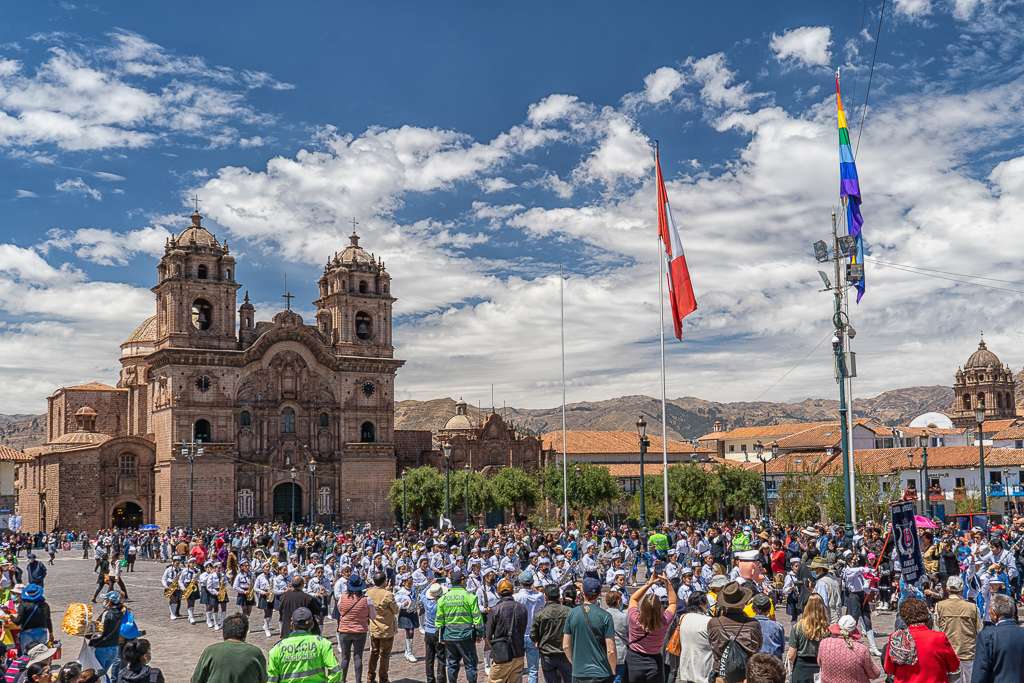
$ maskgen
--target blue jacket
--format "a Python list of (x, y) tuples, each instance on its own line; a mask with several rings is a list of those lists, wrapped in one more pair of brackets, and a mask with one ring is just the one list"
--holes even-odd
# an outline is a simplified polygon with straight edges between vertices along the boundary
[(1011, 618), (994, 625), (985, 627), (977, 637), (975, 659), (971, 683), (1019, 683), (1024, 669), (1024, 631)]

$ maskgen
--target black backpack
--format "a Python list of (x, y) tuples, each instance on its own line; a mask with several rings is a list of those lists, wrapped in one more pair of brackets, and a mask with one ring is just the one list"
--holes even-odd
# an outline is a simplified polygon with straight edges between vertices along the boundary
[(742, 647), (737, 643), (736, 638), (732, 638), (726, 645), (717, 670), (712, 672), (709, 678), (709, 683), (739, 683), (746, 680), (747, 656)]

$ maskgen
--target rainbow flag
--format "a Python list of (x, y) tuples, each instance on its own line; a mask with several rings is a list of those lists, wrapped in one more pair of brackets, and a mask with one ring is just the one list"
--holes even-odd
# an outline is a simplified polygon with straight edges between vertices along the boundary
[[(864, 264), (864, 253), (862, 232), (863, 220), (860, 210), (861, 198), (858, 176), (840, 91), (839, 69), (837, 69), (835, 79), (840, 159), (840, 195), (845, 201), (847, 212), (847, 234), (856, 237), (856, 251), (851, 257), (851, 263)], [(858, 292), (857, 299), (859, 303), (865, 292), (865, 281), (863, 277), (856, 285)]]

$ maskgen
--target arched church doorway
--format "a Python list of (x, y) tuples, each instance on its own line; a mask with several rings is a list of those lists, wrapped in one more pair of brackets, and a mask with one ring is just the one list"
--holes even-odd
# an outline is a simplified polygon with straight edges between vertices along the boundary
[(143, 509), (137, 504), (130, 501), (126, 501), (115, 507), (112, 513), (112, 526), (115, 528), (137, 528), (143, 524)]
[(275, 487), (273, 493), (273, 516), (275, 521), (296, 522), (301, 521), (303, 495), (301, 487), (294, 483), (285, 482)]

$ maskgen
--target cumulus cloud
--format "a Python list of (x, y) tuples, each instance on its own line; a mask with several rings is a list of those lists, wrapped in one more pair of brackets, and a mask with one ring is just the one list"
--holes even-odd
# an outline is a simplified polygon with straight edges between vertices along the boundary
[(40, 245), (43, 249), (55, 248), (74, 252), (78, 258), (102, 265), (127, 265), (136, 254), (146, 254), (157, 258), (163, 254), (165, 241), (172, 235), (164, 226), (156, 225), (125, 232), (116, 232), (108, 229), (94, 228), (82, 228), (71, 231), (56, 229), (49, 232), (49, 239)]
[(932, 12), (932, 0), (895, 0), (894, 5), (894, 11), (898, 14), (913, 18), (922, 17)]
[(37, 37), (40, 44), (49, 44), (48, 56), (32, 70), (20, 61), (0, 58), (0, 147), (23, 152), (39, 146), (50, 146), (69, 151), (148, 147), (167, 136), (177, 134), (204, 139), (213, 146), (233, 144), (243, 137), (237, 128), (265, 124), (272, 119), (249, 105), (245, 96), (250, 88), (287, 86), (260, 72), (241, 72), (208, 65), (198, 57), (178, 57), (138, 35), (120, 30), (110, 35), (111, 44), (96, 50), (67, 36), (46, 35)]
[(770, 47), (777, 60), (782, 61), (789, 61), (807, 66), (829, 66), (831, 59), (830, 47), (831, 43), (831, 29), (826, 26), (805, 26), (789, 30), (781, 34), (771, 34)]
[(86, 196), (96, 201), (102, 201), (102, 193), (89, 185), (80, 177), (76, 177), (59, 181), (55, 183), (55, 189), (59, 192)]
[(739, 108), (747, 106), (755, 97), (749, 92), (749, 83), (735, 83), (735, 73), (728, 65), (724, 53), (718, 52), (699, 59), (691, 59), (686, 63), (692, 70), (693, 76), (701, 85), (700, 95), (704, 103), (719, 107)]
[(574, 177), (581, 182), (599, 181), (609, 188), (615, 188), (621, 180), (634, 180), (644, 175), (653, 167), (653, 158), (650, 144), (646, 136), (639, 130), (634, 121), (625, 115), (610, 108), (605, 108), (596, 124), (596, 129), (600, 131), (601, 140), (598, 146), (574, 172)]
[(17, 189), (15, 192), (15, 197), (18, 199), (33, 198), (37, 198), (39, 195), (31, 190), (21, 189)]

